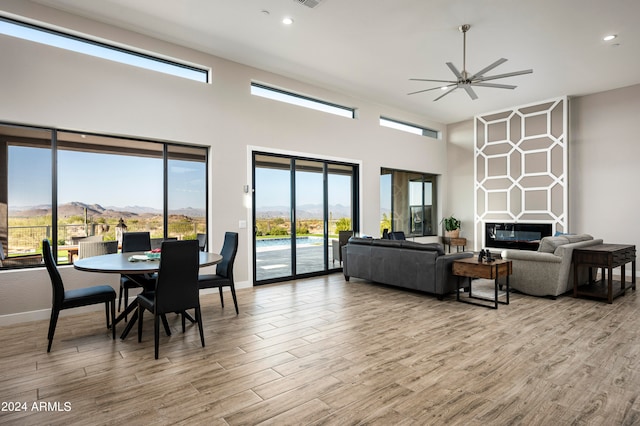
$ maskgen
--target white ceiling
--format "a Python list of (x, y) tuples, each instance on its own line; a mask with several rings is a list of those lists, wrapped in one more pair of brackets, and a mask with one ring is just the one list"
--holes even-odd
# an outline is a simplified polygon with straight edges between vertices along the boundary
[[(38, 0), (37, 2), (255, 67), (342, 92), (367, 100), (404, 109), (443, 123), (451, 123), (471, 118), (475, 115), (564, 95), (577, 96), (640, 83), (640, 0), (324, 0), (312, 9), (294, 0)], [(453, 75), (444, 62), (452, 62), (458, 69), (462, 69), (462, 35), (457, 29), (462, 24), (471, 24), (467, 37), (467, 70), (473, 73), (503, 57), (509, 60), (487, 74), (492, 75), (532, 68), (534, 73), (492, 82), (517, 85), (516, 90), (476, 87), (479, 99), (472, 101), (462, 89), (434, 102), (440, 90), (408, 96), (409, 92), (434, 87), (431, 83), (408, 81), (412, 78), (452, 79)], [(619, 35), (613, 42), (603, 42), (602, 37), (610, 32)], [(294, 24), (287, 27), (280, 23), (285, 15), (294, 18)]]

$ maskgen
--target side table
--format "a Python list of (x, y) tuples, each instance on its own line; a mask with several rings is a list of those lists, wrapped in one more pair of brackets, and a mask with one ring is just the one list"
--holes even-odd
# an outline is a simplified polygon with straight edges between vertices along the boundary
[[(631, 289), (636, 290), (636, 252), (635, 245), (615, 244), (602, 244), (573, 250), (572, 263), (573, 261), (574, 289), (574, 297), (583, 296), (604, 299), (610, 304), (612, 303), (614, 298), (625, 293), (626, 289), (625, 282), (625, 265), (631, 261), (632, 267), (632, 274)], [(588, 267), (589, 279), (588, 284), (582, 286), (578, 281), (578, 272), (580, 267)], [(593, 268), (602, 268), (602, 279), (597, 281), (593, 281)], [(613, 280), (612, 272), (615, 267), (620, 267), (621, 277), (621, 281)], [(607, 271), (607, 278), (605, 283), (605, 268)]]
[[(512, 272), (512, 261), (504, 259), (496, 259), (491, 262), (479, 261), (475, 258), (465, 258), (463, 259), (454, 260), (452, 267), (452, 274), (458, 276), (456, 295), (456, 300), (462, 302), (490, 308), (497, 309), (499, 303), (509, 305), (509, 276)], [(492, 301), (489, 299), (473, 296), (472, 287), (472, 278), (477, 278), (494, 279), (495, 294), (494, 295), (494, 306), (477, 303), (467, 299), (476, 299)], [(499, 285), (498, 281), (499, 277), (506, 277), (506, 301), (499, 301), (498, 294)], [(461, 280), (464, 276), (469, 278), (469, 298), (460, 298)]]
[(462, 251), (465, 251), (466, 244), (467, 242), (466, 238), (457, 238), (443, 237), (443, 244), (448, 246), (448, 251), (450, 254), (451, 250), (451, 246), (457, 247), (456, 248), (456, 252), (460, 252), (460, 247), (462, 247)]

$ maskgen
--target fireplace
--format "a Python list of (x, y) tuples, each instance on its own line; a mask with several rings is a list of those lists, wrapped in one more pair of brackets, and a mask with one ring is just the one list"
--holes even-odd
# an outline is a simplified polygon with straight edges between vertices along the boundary
[(494, 248), (505, 248), (526, 250), (530, 250), (534, 251), (538, 249), (539, 243), (543, 237), (552, 235), (552, 224), (548, 223), (491, 223), (487, 222), (485, 225), (485, 247)]

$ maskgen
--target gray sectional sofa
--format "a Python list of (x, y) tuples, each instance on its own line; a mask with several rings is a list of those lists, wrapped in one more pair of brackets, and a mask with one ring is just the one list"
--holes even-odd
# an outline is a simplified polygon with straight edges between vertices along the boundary
[[(510, 278), (510, 287), (523, 293), (535, 296), (548, 296), (555, 297), (573, 289), (573, 278), (572, 255), (575, 249), (604, 243), (602, 239), (594, 239), (591, 235), (585, 234), (567, 235), (542, 238), (538, 251), (516, 250), (507, 249), (502, 252), (502, 257), (512, 261), (512, 274)], [(588, 275), (587, 268), (581, 268), (579, 279), (580, 284), (588, 281)]]
[(362, 238), (352, 237), (342, 249), (343, 271), (346, 281), (351, 277), (360, 278), (375, 282), (416, 290), (433, 294), (442, 299), (444, 295), (455, 292), (456, 288), (457, 278), (451, 274), (452, 264), (455, 259), (465, 258), (473, 256), (472, 252), (445, 254), (442, 245), (437, 243), (423, 244), (410, 241)]

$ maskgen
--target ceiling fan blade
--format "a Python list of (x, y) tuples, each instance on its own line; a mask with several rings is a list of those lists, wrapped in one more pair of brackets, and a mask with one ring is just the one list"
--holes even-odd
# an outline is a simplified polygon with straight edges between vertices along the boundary
[(476, 100), (478, 97), (477, 95), (469, 85), (464, 85), (463, 88), (465, 90), (472, 100)]
[(520, 75), (532, 73), (534, 71), (531, 69), (528, 70), (526, 70), (508, 73), (492, 76), (484, 77), (480, 77), (475, 80), (480, 81), (478, 82), (493, 80), (497, 79), (510, 77)]
[(513, 89), (514, 89), (518, 86), (513, 85), (509, 85), (501, 84), (489, 83), (480, 82), (476, 83), (471, 83), (472, 86), (489, 87), (494, 88)]
[(470, 80), (474, 80), (475, 78), (483, 76), (486, 73), (507, 61), (507, 59), (505, 58), (501, 58), (490, 65), (481, 70), (468, 79)]
[(410, 95), (425, 92), (435, 90), (442, 89), (442, 87), (447, 87), (456, 86), (457, 83), (453, 83), (455, 84), (449, 84), (445, 86), (434, 87), (432, 88), (421, 90), (409, 93), (406, 95)]
[(462, 75), (455, 66), (450, 62), (445, 63), (458, 79), (462, 79)]
[(452, 89), (447, 91), (438, 97), (433, 100), (434, 102), (438, 100), (451, 93), (458, 88), (457, 86)]
[(410, 78), (409, 80), (412, 81), (418, 81), (435, 82), (448, 83), (453, 84), (457, 84), (457, 81), (445, 80), (427, 79)]

